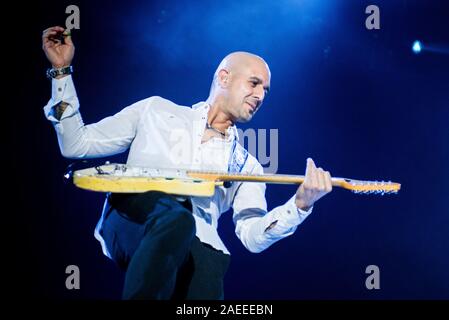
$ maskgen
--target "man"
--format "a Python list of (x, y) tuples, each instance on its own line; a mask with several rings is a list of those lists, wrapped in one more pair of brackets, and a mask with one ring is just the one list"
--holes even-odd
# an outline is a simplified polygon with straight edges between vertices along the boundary
[[(306, 179), (286, 203), (268, 212), (265, 197), (265, 183), (235, 183), (227, 187), (217, 187), (213, 197), (193, 197), (186, 199), (159, 192), (148, 192), (140, 194), (109, 194), (96, 230), (96, 236), (102, 244), (104, 253), (118, 264), (126, 272), (123, 299), (223, 299), (223, 280), (229, 261), (229, 253), (216, 231), (219, 215), (232, 207), (236, 233), (246, 248), (252, 252), (260, 252), (279, 240), (293, 234), (299, 224), (311, 213), (314, 203), (332, 190), (330, 173), (314, 165), (313, 159), (307, 159)], [(53, 68), (49, 74), (52, 79), (52, 97), (44, 109), (45, 115), (55, 126), (61, 151), (65, 157), (77, 159), (112, 155), (129, 150), (127, 162), (129, 166), (201, 169), (262, 174), (263, 169), (259, 162), (238, 143), (235, 122), (248, 122), (260, 108), (270, 86), (270, 69), (262, 58), (246, 52), (234, 52), (225, 57), (216, 70), (208, 99), (191, 107), (180, 106), (160, 97), (150, 97), (125, 108), (117, 114), (90, 125), (84, 125), (79, 110), (79, 104), (69, 68), (74, 56), (74, 47), (70, 35), (61, 27), (52, 27), (43, 31), (43, 49)], [(189, 137), (180, 142), (176, 137)]]

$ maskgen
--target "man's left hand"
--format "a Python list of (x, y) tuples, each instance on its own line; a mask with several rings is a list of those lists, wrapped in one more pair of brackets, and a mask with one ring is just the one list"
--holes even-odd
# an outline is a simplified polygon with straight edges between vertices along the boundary
[(316, 167), (314, 162), (311, 158), (307, 158), (307, 164), (305, 178), (304, 182), (301, 184), (296, 193), (296, 206), (302, 210), (308, 211), (314, 204), (318, 200), (328, 193), (332, 191), (332, 187), (331, 176), (329, 172), (325, 171), (321, 168)]

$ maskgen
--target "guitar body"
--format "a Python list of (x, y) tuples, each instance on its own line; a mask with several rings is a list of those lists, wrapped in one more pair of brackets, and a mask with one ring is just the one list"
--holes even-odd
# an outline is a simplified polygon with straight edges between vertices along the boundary
[(158, 170), (154, 170), (150, 173), (149, 171), (142, 168), (134, 168), (131, 170), (121, 165), (104, 165), (104, 166), (85, 169), (76, 171), (73, 176), (73, 183), (79, 188), (92, 191), (103, 192), (126, 193), (141, 193), (149, 191), (159, 191), (172, 194), (187, 196), (192, 196), (209, 197), (214, 194), (216, 185), (215, 181), (192, 178), (184, 175), (182, 171), (176, 170), (165, 170), (163, 173)]

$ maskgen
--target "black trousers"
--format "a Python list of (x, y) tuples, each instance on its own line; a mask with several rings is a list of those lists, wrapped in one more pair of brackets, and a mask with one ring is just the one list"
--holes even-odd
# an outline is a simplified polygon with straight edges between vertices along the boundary
[(112, 258), (120, 268), (126, 272), (122, 299), (133, 299), (216, 300), (223, 299), (223, 279), (230, 261), (230, 256), (221, 252), (202, 242), (195, 236), (195, 222), (192, 215), (191, 204), (189, 200), (183, 203), (179, 202), (171, 195), (159, 192), (149, 192), (137, 194), (109, 194), (105, 208), (105, 215), (100, 233)]

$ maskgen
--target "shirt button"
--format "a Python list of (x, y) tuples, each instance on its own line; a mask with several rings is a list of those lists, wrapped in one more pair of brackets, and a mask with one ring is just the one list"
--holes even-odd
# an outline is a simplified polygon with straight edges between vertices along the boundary
[(61, 92), (62, 90), (61, 86), (60, 88), (59, 86), (58, 91)]
[(291, 214), (291, 211), (289, 210), (286, 211), (288, 212), (286, 213)]

